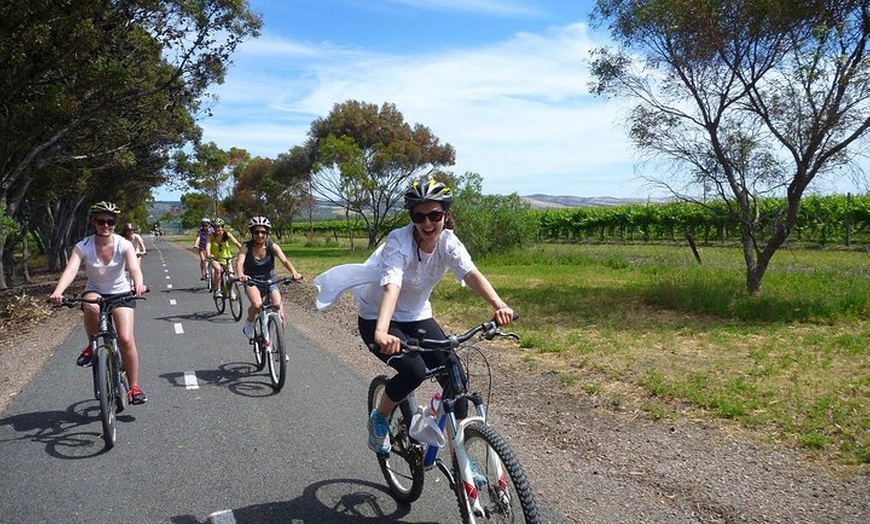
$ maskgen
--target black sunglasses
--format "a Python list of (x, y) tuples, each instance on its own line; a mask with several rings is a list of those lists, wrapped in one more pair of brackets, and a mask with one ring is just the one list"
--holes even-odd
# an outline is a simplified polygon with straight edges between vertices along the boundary
[(269, 231), (265, 230), (255, 230), (251, 232), (254, 235), (267, 235)]
[(111, 219), (95, 219), (94, 221), (96, 225), (103, 226), (114, 226), (116, 225), (116, 221)]
[(442, 211), (432, 211), (428, 213), (423, 213), (419, 212), (411, 213), (411, 218), (413, 222), (419, 224), (424, 222), (428, 218), (430, 222), (435, 223), (440, 222), (443, 218), (445, 213)]

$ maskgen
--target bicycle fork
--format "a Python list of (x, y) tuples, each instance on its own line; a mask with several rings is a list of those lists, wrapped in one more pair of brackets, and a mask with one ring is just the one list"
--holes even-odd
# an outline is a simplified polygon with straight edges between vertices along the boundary
[[(441, 460), (437, 460), (436, 464), (441, 472), (445, 475), (451, 487), (455, 489), (456, 483), (461, 482), (471, 513), (476, 517), (486, 517), (487, 514), (479, 498), (479, 490), (488, 488), (485, 483), (478, 486), (465, 445), (464, 427), (474, 421), (485, 423), (486, 419), (486, 408), (479, 394), (473, 394), (469, 396), (475, 407), (477, 415), (464, 419), (461, 423), (457, 420), (454, 410), (455, 402), (447, 401), (440, 406), (439, 426), (446, 430), (448, 437), (448, 442), (456, 461), (459, 477), (455, 478), (449, 467)], [(507, 486), (504, 469), (496, 454), (487, 452), (486, 463), (486, 471), (494, 472), (499, 484), (499, 492), (504, 496), (509, 496), (506, 491)], [(430, 444), (427, 448), (427, 457), (434, 446)]]

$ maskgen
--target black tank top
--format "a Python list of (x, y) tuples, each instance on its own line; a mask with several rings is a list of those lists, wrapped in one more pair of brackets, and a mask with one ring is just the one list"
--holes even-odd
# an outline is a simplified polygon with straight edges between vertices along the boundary
[(263, 259), (257, 260), (252, 254), (254, 242), (253, 240), (246, 241), (247, 254), (243, 265), (244, 273), (249, 276), (261, 280), (274, 279), (275, 258), (273, 252), (273, 244), (270, 239), (265, 242), (266, 255)]

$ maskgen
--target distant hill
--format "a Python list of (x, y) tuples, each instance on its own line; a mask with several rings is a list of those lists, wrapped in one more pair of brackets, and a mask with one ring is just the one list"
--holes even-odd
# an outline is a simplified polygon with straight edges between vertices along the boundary
[(183, 207), (181, 201), (155, 201), (147, 210), (153, 221), (160, 219), (167, 215), (173, 216), (180, 215), (183, 211)]
[[(616, 206), (634, 203), (643, 203), (648, 200), (636, 198), (621, 198), (601, 196), (597, 197), (583, 197), (564, 195), (533, 194), (520, 197), (534, 209), (572, 208), (590, 206)], [(156, 201), (149, 210), (149, 214), (156, 219), (163, 217), (168, 214), (174, 216), (182, 213), (183, 209), (180, 201)], [(316, 219), (343, 218), (343, 211), (338, 207), (326, 202), (320, 202), (316, 214)]]
[(572, 208), (588, 206), (616, 206), (634, 203), (645, 203), (646, 199), (628, 198), (602, 197), (582, 197), (562, 195), (555, 196), (542, 194), (534, 194), (520, 197), (525, 201), (529, 203), (531, 207), (535, 209), (556, 208)]

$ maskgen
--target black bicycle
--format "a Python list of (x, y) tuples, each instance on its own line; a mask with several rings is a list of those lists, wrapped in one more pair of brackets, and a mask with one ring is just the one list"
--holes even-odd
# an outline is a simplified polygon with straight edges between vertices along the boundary
[(251, 278), (245, 284), (249, 286), (257, 286), (261, 291), (262, 303), (254, 322), (254, 333), (249, 342), (253, 348), (256, 369), (260, 372), (268, 363), (270, 379), (273, 387), (277, 392), (282, 389), (286, 379), (286, 363), (288, 359), (284, 338), (284, 328), (279, 313), (273, 309), (269, 288), (274, 282), (283, 285), (299, 282), (291, 277), (286, 277), (278, 280), (259, 280)]
[[(487, 321), (460, 335), (452, 335), (443, 340), (421, 339), (402, 344), (402, 353), (433, 351), (445, 352), (445, 364), (427, 372), (427, 378), (438, 379), (444, 384), (433, 422), (426, 430), (438, 436), (425, 443), (417, 430), (416, 417), (426, 416), (424, 408), (420, 407), (413, 392), (395, 407), (390, 418), (389, 439), (391, 447), (390, 453), (377, 455), (380, 468), (394, 498), (400, 502), (411, 503), (421, 495), (426, 471), (436, 466), (443, 473), (456, 497), (463, 523), (475, 523), (480, 521), (539, 523), (540, 519), (536, 501), (524, 470), (505, 439), (488, 423), (486, 405), (480, 392), (469, 393), (463, 365), (457, 350), (481, 351), (476, 347), (477, 341), (503, 337), (518, 338), (517, 334), (501, 332), (495, 321)], [(380, 374), (371, 381), (368, 396), (368, 414), (378, 406), (389, 377)], [(475, 414), (460, 420), (455, 412), (459, 401), (474, 405)], [(438, 457), (442, 444), (447, 446), (449, 463)]]
[(110, 300), (99, 297), (91, 299), (82, 297), (72, 298), (64, 298), (60, 305), (71, 307), (84, 303), (99, 304), (99, 330), (90, 340), (90, 347), (92, 351), (92, 363), (94, 395), (99, 402), (104, 441), (108, 450), (115, 446), (117, 435), (116, 414), (124, 411), (128, 405), (129, 381), (123, 367), (122, 357), (111, 312), (122, 302), (134, 296), (131, 292), (113, 296)]

